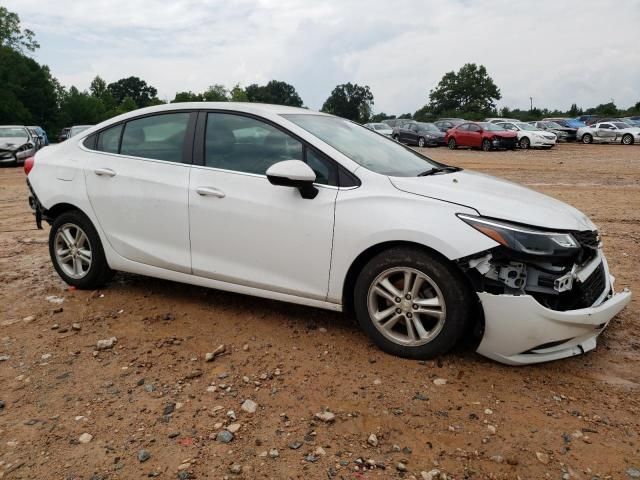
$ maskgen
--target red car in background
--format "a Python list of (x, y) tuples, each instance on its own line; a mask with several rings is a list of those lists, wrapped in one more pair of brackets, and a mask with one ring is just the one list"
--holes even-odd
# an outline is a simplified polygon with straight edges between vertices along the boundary
[(517, 132), (507, 130), (498, 125), (487, 122), (466, 122), (448, 130), (445, 137), (445, 141), (450, 149), (454, 149), (458, 147), (465, 147), (480, 148), (485, 151), (489, 151), (493, 149), (509, 149), (514, 150), (517, 146)]

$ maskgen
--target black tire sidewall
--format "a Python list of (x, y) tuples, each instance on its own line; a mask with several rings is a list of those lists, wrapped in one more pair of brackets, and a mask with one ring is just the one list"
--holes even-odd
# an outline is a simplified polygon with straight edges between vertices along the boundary
[[(460, 272), (436, 255), (419, 249), (407, 248), (394, 248), (381, 253), (371, 259), (361, 271), (356, 282), (354, 292), (354, 304), (356, 316), (361, 327), (367, 334), (383, 351), (401, 357), (413, 359), (424, 359), (433, 358), (448, 352), (457, 342), (463, 333), (472, 311), (472, 295)], [(370, 285), (380, 273), (390, 268), (403, 266), (409, 267), (423, 272), (437, 284), (443, 295), (446, 307), (446, 318), (442, 331), (430, 342), (424, 345), (413, 347), (401, 345), (393, 342), (382, 335), (375, 326), (369, 315), (367, 304)]]
[(521, 148), (526, 149), (530, 148), (530, 141), (528, 137), (523, 137), (520, 142), (521, 144)]
[(589, 134), (584, 134), (582, 138), (582, 142), (585, 144), (591, 144), (593, 140), (592, 141), (592, 136)]
[[(633, 136), (630, 134), (624, 134), (622, 138), (622, 144), (626, 145), (630, 145), (633, 144)], [(625, 139), (626, 139), (628, 138), (631, 140), (627, 143), (625, 143)]]
[[(491, 144), (489, 140), (486, 139), (482, 141), (481, 148), (483, 151), (487, 152), (491, 150)], [(485, 145), (488, 145), (487, 149), (486, 147), (485, 149)]]
[[(52, 263), (59, 276), (68, 284), (80, 289), (94, 289), (103, 285), (111, 276), (113, 272), (109, 268), (99, 236), (95, 228), (89, 218), (81, 212), (77, 210), (65, 212), (56, 217), (52, 224), (49, 236), (49, 251)], [(66, 224), (74, 224), (80, 227), (86, 233), (91, 249), (92, 258), (90, 270), (84, 277), (77, 279), (68, 276), (59, 265), (55, 256), (55, 236), (61, 226)]]
[(453, 150), (454, 149), (457, 147), (457, 143), (455, 139), (454, 138), (450, 138), (447, 144), (449, 149)]

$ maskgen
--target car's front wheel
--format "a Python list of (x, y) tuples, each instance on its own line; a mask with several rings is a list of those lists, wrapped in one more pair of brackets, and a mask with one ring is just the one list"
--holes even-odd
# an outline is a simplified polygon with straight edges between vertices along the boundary
[(491, 150), (491, 143), (488, 139), (484, 139), (482, 142), (481, 147), (483, 151), (487, 152)]
[(418, 142), (418, 146), (422, 148), (425, 146), (425, 139), (423, 137), (419, 137)]
[(60, 214), (53, 222), (49, 236), (49, 251), (55, 269), (62, 279), (68, 284), (81, 289), (92, 289), (100, 287), (111, 278), (113, 272), (109, 267), (97, 232), (89, 219), (81, 211), (74, 210)]
[(593, 136), (587, 133), (582, 136), (582, 142), (585, 144), (591, 144), (593, 141)]
[(528, 137), (523, 137), (520, 141), (520, 147), (523, 149), (529, 149), (530, 147), (530, 141)]
[(450, 138), (448, 142), (448, 148), (452, 150), (453, 150), (457, 148), (457, 146), (455, 138)]
[(355, 312), (361, 327), (380, 348), (388, 353), (407, 358), (418, 359), (432, 358), (444, 354), (454, 346), (462, 334), (472, 308), (471, 294), (460, 274), (444, 260), (423, 250), (411, 248), (394, 248), (381, 253), (370, 260), (362, 270), (356, 282), (354, 293)]

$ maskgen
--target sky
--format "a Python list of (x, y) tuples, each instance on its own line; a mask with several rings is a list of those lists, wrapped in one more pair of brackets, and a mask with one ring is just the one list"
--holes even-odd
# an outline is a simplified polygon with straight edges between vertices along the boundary
[(109, 82), (133, 75), (142, 78), (157, 89), (159, 98), (170, 101), (178, 90), (199, 92), (216, 83), (228, 86), (264, 83), (274, 78), (293, 84), (307, 107), (319, 110), (335, 85), (348, 82), (369, 85), (375, 97), (374, 111), (395, 114), (413, 112), (428, 102), (428, 93), (448, 71), (457, 70), (468, 61), (485, 65), (503, 95), (497, 106), (528, 109), (532, 96), (534, 106), (567, 110), (573, 102), (584, 108), (613, 101), (624, 109), (640, 101), (640, 0), (324, 0), (320, 1), (296, 0), (1, 0), (3, 5), (20, 16), (23, 26), (33, 30), (41, 47), (33, 56), (38, 61), (47, 65), (63, 85), (86, 89), (97, 74)]

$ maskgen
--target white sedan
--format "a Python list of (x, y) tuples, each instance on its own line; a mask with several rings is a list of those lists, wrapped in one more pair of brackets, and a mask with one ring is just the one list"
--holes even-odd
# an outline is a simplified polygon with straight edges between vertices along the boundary
[(626, 123), (613, 121), (611, 122), (604, 122), (582, 127), (577, 131), (577, 139), (586, 144), (595, 143), (621, 143), (625, 145), (631, 145), (635, 143), (640, 143), (640, 127), (633, 127)]
[(517, 132), (518, 143), (522, 149), (535, 148), (551, 148), (556, 145), (557, 137), (554, 133), (548, 132), (528, 123), (522, 122), (500, 122), (496, 123), (507, 130), (511, 130)]
[(348, 120), (304, 109), (260, 104), (198, 102), (155, 106), (118, 116), (83, 132), (56, 147), (41, 150), (24, 164), (37, 224), (50, 223), (49, 248), (54, 268), (66, 283), (82, 289), (95, 289), (107, 282), (116, 270), (333, 310), (354, 312), (362, 328), (383, 351), (409, 358), (431, 358), (449, 351), (465, 333), (475, 333), (479, 338), (478, 353), (507, 364), (528, 364), (577, 355), (595, 348), (597, 336), (630, 300), (629, 291), (615, 293), (596, 227), (584, 214), (564, 203), (512, 183), (439, 163)]
[(392, 136), (393, 132), (393, 129), (388, 125), (384, 123), (368, 123), (364, 125), (364, 126), (381, 134), (388, 136)]

